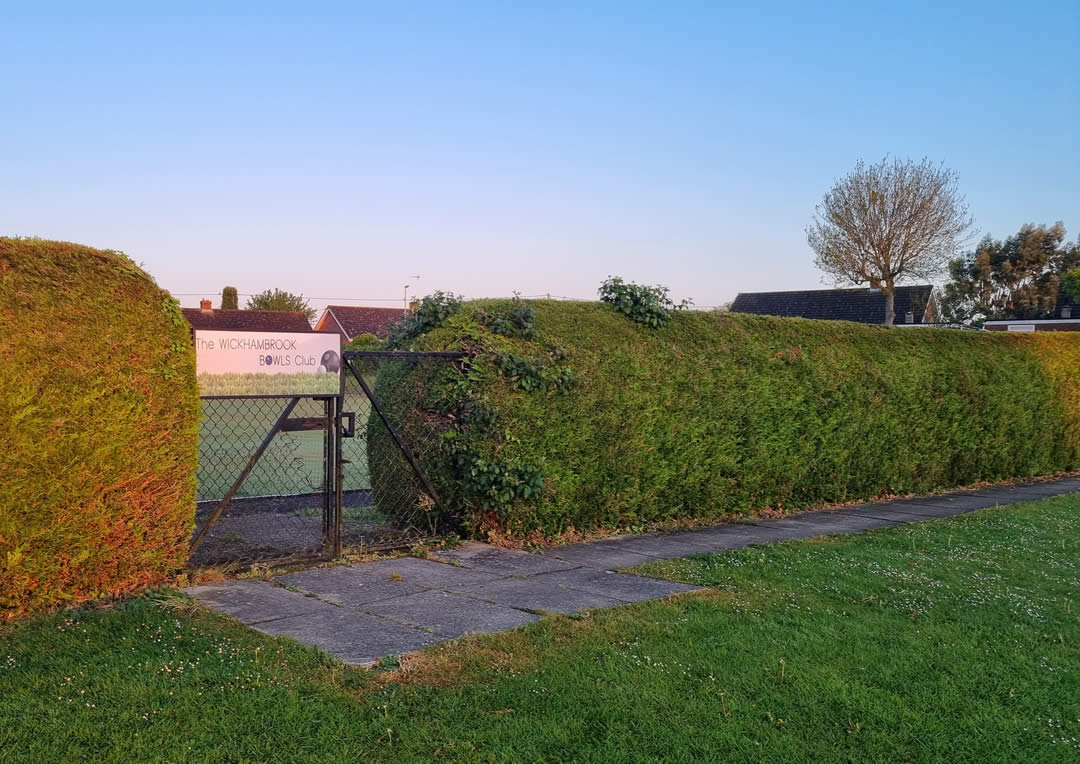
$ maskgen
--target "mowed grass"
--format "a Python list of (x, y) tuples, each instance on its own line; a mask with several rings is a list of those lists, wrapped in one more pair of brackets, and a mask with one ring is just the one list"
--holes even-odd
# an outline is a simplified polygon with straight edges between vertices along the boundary
[(708, 591), (571, 617), (550, 617), (519, 631), (470, 638), (386, 664), (399, 667), (382, 672), (344, 667), (292, 642), (264, 638), (222, 617), (167, 610), (144, 597), (106, 610), (80, 610), (15, 625), (0, 640), (0, 759), (34, 761), (89, 758), (106, 760), (679, 761), (1076, 761), (1080, 753), (1080, 630), (1077, 615), (1080, 574), (1080, 495), (845, 537), (808, 540), (651, 565), (644, 571), (707, 586)]
[(338, 393), (340, 388), (340, 378), (339, 374), (321, 373), (299, 373), (277, 374), (255, 373), (233, 373), (209, 374), (203, 373), (197, 377), (200, 395), (206, 396), (253, 395), (282, 395), (305, 394), (333, 395)]

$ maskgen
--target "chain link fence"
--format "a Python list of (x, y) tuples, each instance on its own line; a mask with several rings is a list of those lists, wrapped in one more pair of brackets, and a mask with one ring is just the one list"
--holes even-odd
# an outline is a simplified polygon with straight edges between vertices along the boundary
[[(382, 398), (377, 410), (356, 375), (345, 368), (342, 397), (219, 397), (202, 399), (195, 544), (189, 563), (195, 567), (329, 556), (339, 549), (353, 552), (405, 546), (443, 530), (434, 490), (413, 468), (435, 463), (447, 425), (436, 400), (423, 393), (441, 379), (462, 373), (458, 364), (419, 355), (392, 358), (363, 356), (352, 363), (369, 388)], [(338, 426), (339, 412), (354, 423), (352, 438)]]
[(259, 459), (250, 462), (293, 399), (289, 397), (262, 397), (254, 398), (203, 398), (196, 511), (196, 529), (202, 530), (248, 466), (250, 470), (192, 555), (191, 564), (202, 565), (321, 554), (327, 535), (326, 513), (331, 496), (333, 476), (328, 471), (333, 445), (330, 437), (334, 402), (332, 398), (298, 398), (287, 420), (299, 420), (312, 427), (321, 422), (320, 429), (290, 430), (288, 424), (269, 439)]
[(345, 492), (342, 504), (343, 538), (346, 545), (361, 543), (395, 543), (432, 536), (445, 529), (433, 488), (416, 473), (413, 463), (423, 472), (430, 472), (443, 445), (441, 435), (447, 428), (447, 419), (438, 412), (438, 401), (429, 394), (441, 379), (460, 377), (460, 369), (453, 359), (437, 358), (416, 354), (401, 359), (371, 354), (354, 358), (352, 364), (379, 403), (379, 411), (374, 407), (357, 376), (346, 370), (344, 408), (356, 414), (355, 436), (343, 442)]

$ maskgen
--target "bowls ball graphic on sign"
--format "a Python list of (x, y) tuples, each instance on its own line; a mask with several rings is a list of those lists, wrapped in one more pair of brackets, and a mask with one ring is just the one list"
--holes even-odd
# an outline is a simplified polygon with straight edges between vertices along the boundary
[(320, 371), (339, 373), (341, 369), (340, 355), (333, 350), (328, 350), (323, 353), (319, 367)]

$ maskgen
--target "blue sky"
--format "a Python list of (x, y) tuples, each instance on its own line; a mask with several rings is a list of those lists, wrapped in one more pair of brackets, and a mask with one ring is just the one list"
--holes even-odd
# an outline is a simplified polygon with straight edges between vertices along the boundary
[(280, 286), (316, 298), (397, 298), (408, 281), (413, 291), (450, 290), (472, 296), (546, 293), (590, 298), (607, 274), (670, 286), (674, 296), (714, 306), (743, 291), (819, 286), (803, 230), (827, 186), (862, 158), (927, 156), (956, 170), (980, 231), (1003, 238), (1025, 222), (1065, 221), (1071, 240), (1080, 232), (1080, 3), (1064, 2), (849, 4), (658, 2), (205, 4), (11, 3), (0, 17), (0, 87), (7, 117), (0, 122), (0, 234), (35, 235), (124, 250), (189, 305), (231, 283), (243, 294)]

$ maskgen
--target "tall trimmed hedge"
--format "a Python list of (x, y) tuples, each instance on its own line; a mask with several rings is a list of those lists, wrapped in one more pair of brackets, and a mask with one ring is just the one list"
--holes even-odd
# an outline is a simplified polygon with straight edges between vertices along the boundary
[(675, 313), (662, 329), (644, 328), (602, 304), (537, 301), (524, 304), (534, 313), (530, 339), (494, 330), (506, 324), (496, 317), (522, 310), (522, 303), (470, 302), (411, 343), (418, 350), (468, 349), (474, 356), (467, 370), (392, 367), (376, 381), (400, 421), (439, 422), (440, 450), (426, 465), (450, 511), (444, 520), (474, 533), (557, 535), (572, 529), (629, 527), (650, 522), (865, 499), (885, 494), (927, 491), (989, 480), (1032, 476), (1080, 468), (1080, 337), (877, 327), (847, 323), (688, 311)]
[(0, 469), (0, 617), (11, 617), (60, 604), (122, 593), (153, 582), (183, 565), (193, 524), (199, 410), (189, 329), (175, 301), (125, 255), (68, 243), (29, 239), (0, 238)]

